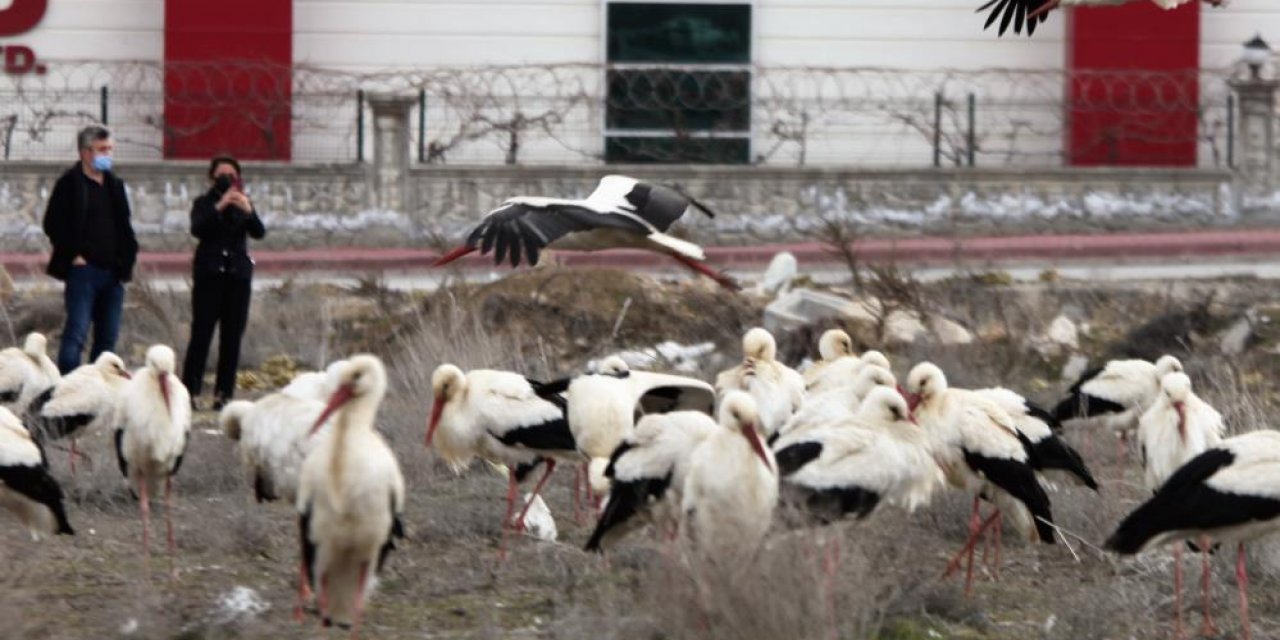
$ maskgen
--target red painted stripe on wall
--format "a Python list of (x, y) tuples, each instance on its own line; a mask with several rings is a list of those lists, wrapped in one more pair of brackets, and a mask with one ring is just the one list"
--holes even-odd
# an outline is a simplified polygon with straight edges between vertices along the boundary
[(1068, 100), (1066, 106), (1068, 163), (1075, 166), (1192, 166), (1196, 165), (1198, 123), (1200, 16), (1200, 3), (1191, 3), (1174, 10), (1164, 10), (1145, 0), (1116, 6), (1077, 8), (1069, 10), (1067, 31)]
[(215, 3), (186, 0), (165, 0), (165, 56), (164, 151), (167, 158), (206, 158), (223, 153), (246, 159), (289, 160), (291, 146), (292, 72), (292, 0), (225, 0)]

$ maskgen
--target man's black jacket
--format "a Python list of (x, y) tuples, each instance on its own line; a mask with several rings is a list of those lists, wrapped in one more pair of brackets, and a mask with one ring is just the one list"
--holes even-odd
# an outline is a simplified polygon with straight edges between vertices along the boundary
[[(56, 279), (65, 280), (71, 271), (72, 264), (84, 241), (87, 194), (82, 166), (78, 163), (65, 172), (57, 181), (50, 196), (43, 221), (43, 228), (52, 245), (52, 252), (46, 272)], [(129, 282), (137, 258), (138, 244), (131, 223), (131, 211), (123, 182), (111, 172), (104, 172), (103, 186), (107, 190), (114, 219), (116, 264), (111, 268), (121, 282)]]

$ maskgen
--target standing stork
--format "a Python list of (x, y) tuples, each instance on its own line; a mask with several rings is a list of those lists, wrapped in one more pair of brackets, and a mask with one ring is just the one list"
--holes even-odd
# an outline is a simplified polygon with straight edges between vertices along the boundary
[(1248, 583), (1245, 561), (1245, 542), (1280, 531), (1280, 431), (1261, 430), (1226, 439), (1193, 458), (1172, 474), (1150, 499), (1125, 518), (1106, 543), (1107, 548), (1121, 554), (1130, 555), (1168, 543), (1203, 537), (1218, 543), (1237, 543), (1237, 577), (1243, 638), (1249, 640)]
[(362, 354), (351, 357), (338, 372), (335, 390), (310, 430), (313, 437), (332, 416), (332, 433), (322, 437), (303, 463), (297, 502), (302, 557), (300, 562), (299, 603), (294, 615), (300, 618), (310, 590), (317, 593), (322, 625), (350, 626), (352, 638), (357, 636), (364, 606), (390, 551), (394, 548), (394, 538), (404, 538), (402, 516), (405, 498), (405, 483), (395, 454), (375, 429), (377, 411), (388, 387), (383, 363), (373, 355)]
[(188, 444), (191, 421), (190, 395), (180, 379), (174, 374), (175, 355), (172, 349), (163, 345), (153, 345), (146, 351), (145, 364), (124, 387), (118, 407), (117, 424), (114, 439), (120, 471), (138, 495), (141, 512), (144, 557), (149, 568), (150, 554), (150, 496), (156, 493), (163, 479), (167, 542), (171, 575), (176, 577), (174, 558), (176, 548), (172, 519), (172, 478), (179, 470)]
[(29, 404), (39, 395), (54, 385), (61, 377), (57, 367), (46, 353), (47, 339), (42, 333), (32, 332), (27, 335), (21, 348), (11, 347), (0, 351), (0, 407), (7, 407), (19, 416), (24, 415)]
[[(433, 372), (432, 383), (434, 399), (426, 434), (426, 446), (433, 448), (455, 472), (460, 472), (476, 457), (508, 467), (507, 512), (503, 521), (503, 540), (499, 551), (505, 555), (505, 537), (512, 520), (518, 484), (537, 464), (546, 463), (545, 471), (533, 489), (533, 497), (537, 496), (556, 466), (556, 459), (578, 462), (582, 460), (565, 419), (565, 407), (558, 395), (541, 396), (524, 376), (511, 372), (481, 369), (464, 372), (453, 364), (442, 364)], [(535, 500), (531, 497), (515, 521), (516, 529), (522, 528), (525, 515)]]
[(705, 439), (722, 428), (715, 420), (705, 413), (694, 411), (678, 411), (673, 413), (649, 415), (640, 419), (634, 430), (616, 449), (603, 473), (611, 482), (603, 509), (585, 550), (599, 552), (615, 543), (628, 533), (650, 522), (669, 534), (678, 530), (680, 509), (684, 485), (690, 470), (691, 453)]
[(1156, 398), (1160, 391), (1160, 380), (1169, 373), (1184, 371), (1181, 362), (1173, 355), (1164, 355), (1154, 363), (1139, 359), (1111, 360), (1102, 367), (1088, 371), (1070, 388), (1067, 396), (1056, 405), (1052, 412), (1054, 418), (1064, 424), (1074, 421), (1102, 421), (1102, 426), (1111, 428), (1119, 434), (1119, 458), (1123, 458), (1127, 449), (1128, 433), (1136, 428), (1138, 419)]
[(748, 330), (742, 339), (743, 359), (741, 364), (720, 373), (716, 378), (715, 387), (720, 394), (735, 390), (748, 393), (755, 402), (763, 433), (768, 437), (780, 430), (787, 420), (799, 410), (805, 399), (806, 393), (804, 379), (799, 373), (777, 360), (777, 346), (774, 337), (765, 329), (758, 327)]
[(41, 533), (51, 533), (59, 535), (75, 535), (63, 508), (63, 493), (57, 481), (50, 475), (43, 449), (11, 411), (0, 406), (0, 503), (15, 515), (27, 528), (34, 542), (38, 540)]
[[(1030, 542), (1055, 543), (1050, 500), (1037, 478), (1032, 464), (1030, 449), (1012, 417), (995, 403), (975, 394), (949, 388), (944, 373), (934, 364), (926, 362), (915, 366), (908, 375), (906, 386), (909, 405), (917, 419), (930, 435), (935, 458), (951, 485), (974, 494), (969, 539), (949, 565), (947, 575), (958, 568), (963, 557), (967, 553), (966, 593), (971, 593), (975, 545), (983, 531), (1007, 513), (1011, 515), (1016, 529), (1024, 533)], [(996, 512), (983, 522), (979, 517), (979, 499), (984, 497), (995, 505)]]
[[(1224, 436), (1225, 426), (1221, 415), (1192, 391), (1190, 378), (1184, 373), (1174, 371), (1161, 379), (1161, 391), (1156, 400), (1140, 419), (1138, 433), (1145, 470), (1144, 477), (1147, 489), (1154, 493), (1181, 467), (1196, 456), (1219, 443)], [(1201, 540), (1202, 568), (1201, 580), (1203, 613), (1201, 636), (1212, 637), (1217, 635), (1209, 609), (1210, 601), (1209, 585), (1210, 571), (1209, 545)], [(1173, 544), (1175, 566), (1175, 634), (1182, 638), (1182, 544)]]
[[(1136, 0), (990, 0), (977, 9), (977, 12), (991, 10), (983, 30), (989, 29), (999, 18), (1001, 22), (997, 34), (1002, 37), (1012, 22), (1013, 34), (1020, 34), (1025, 23), (1027, 36), (1033, 35), (1037, 25), (1047, 19), (1048, 13), (1059, 7), (1117, 5)], [(1196, 0), (1149, 0), (1162, 9), (1173, 9)], [(1226, 0), (1203, 0), (1204, 3), (1213, 6), (1222, 6)]]
[(433, 266), (441, 266), (475, 251), (486, 254), (493, 250), (496, 265), (509, 257), (511, 266), (519, 266), (523, 257), (528, 264), (536, 265), (543, 249), (589, 252), (617, 248), (635, 248), (666, 254), (697, 273), (710, 277), (722, 286), (735, 290), (739, 287), (732, 279), (705, 264), (705, 254), (701, 247), (667, 234), (669, 227), (692, 207), (713, 218), (715, 214), (699, 201), (676, 189), (619, 175), (606, 175), (587, 198), (580, 200), (540, 197), (513, 197), (489, 213), (468, 236), (465, 243), (442, 256)]
[(76, 441), (82, 434), (97, 428), (113, 425), (120, 393), (131, 377), (122, 360), (115, 353), (103, 352), (93, 363), (80, 366), (65, 376), (34, 399), (28, 409), (27, 415), (31, 431), (39, 438), (59, 439), (71, 438), (70, 467), (74, 475), (78, 453)]
[(778, 500), (777, 466), (772, 453), (763, 443), (754, 400), (746, 392), (732, 391), (724, 396), (718, 413), (721, 427), (704, 439), (690, 454), (690, 469), (681, 494), (682, 523), (691, 540), (705, 552), (749, 553), (757, 549), (772, 524), (772, 515)]

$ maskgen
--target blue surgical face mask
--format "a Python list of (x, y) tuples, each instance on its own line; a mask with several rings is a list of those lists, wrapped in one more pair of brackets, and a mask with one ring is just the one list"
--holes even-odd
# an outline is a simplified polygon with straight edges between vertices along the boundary
[(93, 159), (92, 165), (96, 170), (105, 172), (112, 170), (113, 160), (112, 156), (101, 154), (96, 154)]

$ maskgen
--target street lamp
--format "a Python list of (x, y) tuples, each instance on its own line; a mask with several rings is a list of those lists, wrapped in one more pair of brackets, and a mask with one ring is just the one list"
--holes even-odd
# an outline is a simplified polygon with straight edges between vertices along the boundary
[(1242, 58), (1243, 62), (1249, 67), (1251, 74), (1251, 78), (1255, 80), (1260, 79), (1260, 74), (1262, 66), (1271, 60), (1272, 51), (1268, 44), (1263, 40), (1259, 33), (1252, 39), (1243, 44), (1244, 51)]

